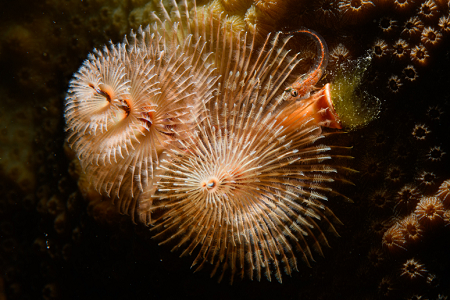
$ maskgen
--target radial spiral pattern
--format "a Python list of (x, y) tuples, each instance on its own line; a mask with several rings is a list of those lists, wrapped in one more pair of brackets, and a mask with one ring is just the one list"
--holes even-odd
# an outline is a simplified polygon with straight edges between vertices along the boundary
[[(329, 188), (329, 183), (340, 180), (334, 147), (318, 144), (325, 136), (322, 127), (342, 128), (331, 103), (329, 84), (319, 90), (314, 86), (320, 78), (328, 58), (325, 41), (314, 32), (303, 30), (318, 41), (318, 63), (306, 74), (301, 73), (300, 54), (289, 53), (291, 35), (281, 33), (269, 34), (261, 45), (252, 33), (233, 30), (233, 22), (223, 15), (215, 15), (205, 7), (198, 10), (195, 4), (190, 8), (185, 0), (181, 7), (173, 0), (171, 12), (161, 4), (160, 18), (154, 14), (155, 24), (116, 45), (94, 52), (74, 76), (66, 100), (66, 118), (69, 143), (76, 152), (91, 184), (98, 190), (116, 199), (121, 211), (134, 217), (136, 213), (142, 222), (154, 225), (155, 236), (183, 250), (182, 255), (198, 252), (193, 264), (199, 269), (207, 262), (213, 264), (212, 276), (221, 268), (219, 281), (229, 269), (232, 283), (236, 273), (260, 280), (262, 273), (270, 280), (274, 276), (281, 282), (281, 269), (290, 275), (297, 267), (297, 251), (308, 266), (313, 259), (313, 250), (322, 255), (322, 245), (329, 246), (323, 230), (338, 235), (334, 225), (341, 223), (325, 204), (328, 195), (340, 195)], [(302, 83), (309, 82), (305, 93), (298, 94), (288, 92), (295, 81), (302, 90)]]
[(179, 35), (178, 23), (168, 22), (158, 26), (149, 27), (145, 30), (140, 29), (137, 36), (132, 32), (130, 40), (125, 38), (123, 43), (106, 47), (101, 51), (95, 50), (71, 81), (66, 103), (66, 120), (69, 133), (68, 141), (76, 152), (94, 187), (99, 191), (118, 199), (121, 211), (134, 216), (135, 198), (152, 181), (154, 168), (158, 163), (158, 158), (164, 149), (177, 146), (177, 142), (182, 140), (192, 132), (193, 120), (198, 117), (203, 107), (202, 101), (208, 101), (212, 96), (216, 77), (212, 75), (213, 69), (208, 61), (209, 56), (203, 38), (195, 38), (189, 33)]
[[(196, 248), (198, 252), (193, 264), (200, 270), (207, 261), (214, 265), (212, 276), (222, 266), (221, 279), (227, 269), (231, 270), (231, 283), (236, 272), (243, 277), (246, 271), (252, 280), (255, 276), (259, 281), (263, 273), (270, 281), (273, 274), (281, 283), (281, 268), (288, 274), (297, 269), (296, 251), (300, 252), (302, 258), (309, 266), (309, 260), (313, 260), (311, 248), (322, 254), (321, 245), (329, 245), (321, 227), (337, 235), (333, 223), (341, 223), (323, 203), (333, 191), (325, 185), (335, 180), (337, 167), (323, 162), (332, 160), (331, 147), (316, 143), (324, 137), (321, 125), (327, 125), (327, 121), (318, 122), (314, 114), (321, 114), (325, 111), (316, 112), (311, 108), (317, 99), (313, 97), (296, 102), (291, 101), (291, 96), (283, 91), (299, 75), (293, 75), (299, 60), (297, 55), (290, 56), (286, 46), (290, 38), (279, 33), (268, 37), (262, 49), (258, 49), (251, 35), (244, 32), (233, 35), (228, 27), (211, 25), (212, 43), (217, 43), (213, 53), (222, 53), (217, 59), (218, 90), (213, 99), (205, 104), (206, 118), (196, 119), (195, 133), (182, 142), (183, 147), (167, 150), (167, 157), (158, 168), (159, 181), (152, 191), (143, 194), (139, 201), (141, 220), (155, 225), (152, 229), (163, 242), (174, 244), (173, 250), (180, 248), (184, 249), (181, 255), (192, 254)], [(214, 34), (217, 27), (222, 29), (224, 38)]]

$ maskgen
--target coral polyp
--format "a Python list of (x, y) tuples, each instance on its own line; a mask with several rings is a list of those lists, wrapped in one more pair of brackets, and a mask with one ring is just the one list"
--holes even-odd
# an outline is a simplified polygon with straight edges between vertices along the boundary
[(423, 229), (421, 225), (419, 223), (417, 219), (416, 215), (413, 214), (408, 216), (399, 222), (400, 227), (407, 242), (417, 242), (422, 238), (423, 234)]
[(442, 202), (447, 209), (450, 209), (450, 180), (447, 180), (443, 182), (439, 188), (438, 192), (436, 195)]
[(408, 260), (403, 264), (401, 276), (404, 276), (412, 280), (413, 280), (419, 277), (423, 277), (427, 274), (427, 270), (425, 269), (424, 265), (420, 263), (415, 259), (414, 258)]
[(444, 214), (445, 212), (444, 207), (441, 200), (437, 197), (423, 197), (417, 205), (415, 211), (418, 220), (423, 226), (430, 227), (438, 225), (443, 223)]
[(400, 251), (401, 250), (406, 250), (405, 245), (406, 241), (404, 236), (402, 232), (402, 228), (397, 224), (395, 224), (395, 225), (388, 229), (384, 234), (382, 240), (382, 245), (387, 248), (390, 252), (395, 253)]

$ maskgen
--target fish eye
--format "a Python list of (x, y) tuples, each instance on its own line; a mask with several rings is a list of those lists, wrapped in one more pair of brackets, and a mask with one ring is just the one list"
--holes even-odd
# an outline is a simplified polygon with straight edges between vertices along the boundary
[(298, 92), (295, 90), (291, 90), (291, 96), (293, 97), (297, 97), (298, 96)]

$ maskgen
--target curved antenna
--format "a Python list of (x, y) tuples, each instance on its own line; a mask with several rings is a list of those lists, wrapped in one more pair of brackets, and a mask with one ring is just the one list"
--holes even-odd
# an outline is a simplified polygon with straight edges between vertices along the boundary
[(296, 80), (296, 81), (284, 91), (288, 92), (293, 98), (309, 96), (309, 93), (312, 88), (320, 79), (324, 73), (328, 63), (328, 48), (326, 43), (322, 36), (312, 30), (306, 28), (284, 33), (285, 34), (292, 34), (301, 33), (309, 35), (314, 41), (317, 47), (317, 56), (314, 65), (310, 71)]

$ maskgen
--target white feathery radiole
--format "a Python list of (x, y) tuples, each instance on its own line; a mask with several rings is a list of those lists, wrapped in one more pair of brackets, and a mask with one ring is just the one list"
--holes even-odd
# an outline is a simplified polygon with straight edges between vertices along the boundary
[(299, 76), (295, 71), (300, 60), (297, 54), (290, 57), (287, 47), (290, 37), (283, 38), (282, 34), (269, 35), (261, 48), (257, 46), (253, 35), (245, 32), (234, 33), (226, 24), (226, 18), (214, 22), (205, 18), (201, 23), (210, 24), (207, 48), (213, 52), (212, 56), (216, 64), (217, 92), (211, 100), (202, 102), (205, 106), (202, 118), (192, 116), (196, 123), (195, 132), (184, 140), (181, 147), (167, 150), (168, 161), (158, 167), (158, 181), (149, 192), (142, 194), (139, 200), (139, 211), (142, 221), (153, 224), (152, 231), (156, 231), (155, 238), (163, 239), (161, 244), (171, 243), (174, 250), (183, 249), (181, 255), (192, 254), (197, 248), (197, 254), (193, 263), (199, 271), (207, 261), (213, 265), (212, 276), (221, 268), (220, 281), (227, 269), (231, 271), (231, 283), (236, 273), (243, 277), (245, 273), (259, 281), (263, 273), (270, 281), (273, 274), (281, 283), (281, 268), (289, 275), (297, 268), (296, 250), (308, 265), (313, 258), (310, 246), (322, 255), (321, 245), (329, 246), (322, 227), (337, 235), (334, 225), (341, 223), (323, 202), (328, 200), (327, 195), (335, 193), (326, 185), (337, 179), (336, 173), (339, 167), (331, 165), (334, 157), (329, 153), (334, 147), (315, 144), (325, 137), (321, 127), (327, 124), (326, 118), (315, 118), (315, 111), (310, 107), (316, 99), (310, 99), (301, 104), (286, 100), (284, 89)]
[(85, 61), (79, 71), (74, 76), (69, 85), (70, 87), (66, 104), (65, 116), (69, 129), (75, 132), (86, 132), (93, 135), (106, 131), (108, 120), (118, 112), (117, 99), (121, 97), (127, 93), (127, 81), (125, 78), (124, 66), (120, 61), (110, 58), (106, 50), (104, 55), (99, 51), (97, 56), (91, 55), (89, 60)]
[(180, 35), (179, 23), (166, 21), (160, 26), (147, 27), (144, 31), (140, 28), (137, 35), (132, 32), (129, 39), (125, 38), (124, 42), (93, 53), (71, 81), (66, 103), (66, 122), (69, 133), (68, 142), (76, 152), (89, 180), (98, 191), (117, 199), (120, 211), (134, 215), (136, 196), (152, 183), (155, 166), (160, 162), (158, 158), (166, 148), (179, 147), (178, 143), (192, 133), (193, 120), (202, 113), (203, 107), (202, 101), (206, 102), (212, 97), (216, 78), (212, 73), (214, 69), (209, 59), (209, 54), (206, 50), (204, 39), (195, 37), (191, 34)]
[(116, 199), (120, 210), (133, 216), (137, 214), (143, 223), (154, 225), (151, 230), (162, 244), (170, 243), (184, 255), (197, 253), (193, 263), (199, 271), (208, 261), (213, 265), (212, 276), (220, 270), (219, 281), (229, 269), (232, 283), (236, 273), (241, 277), (246, 273), (259, 281), (263, 274), (270, 280), (274, 277), (281, 282), (281, 268), (289, 275), (297, 268), (297, 251), (308, 266), (313, 259), (312, 248), (322, 256), (322, 246), (329, 246), (323, 230), (338, 235), (334, 225), (341, 222), (325, 204), (329, 196), (338, 194), (329, 187), (329, 183), (339, 179), (340, 167), (334, 163), (336, 147), (317, 144), (327, 136), (322, 127), (340, 128), (330, 101), (328, 85), (306, 99), (296, 101), (284, 91), (303, 75), (299, 71), (300, 55), (289, 53), (289, 42), (292, 37), (281, 33), (269, 34), (262, 45), (257, 44), (254, 33), (234, 31), (224, 15), (215, 16), (206, 6), (200, 13), (194, 3), (190, 10), (186, 0), (180, 6), (173, 0), (171, 13), (161, 4), (161, 19), (154, 15), (156, 22), (145, 30), (140, 29), (122, 43), (93, 53), (72, 79), (66, 102), (66, 118), (69, 143), (77, 153), (90, 181), (97, 190)]

